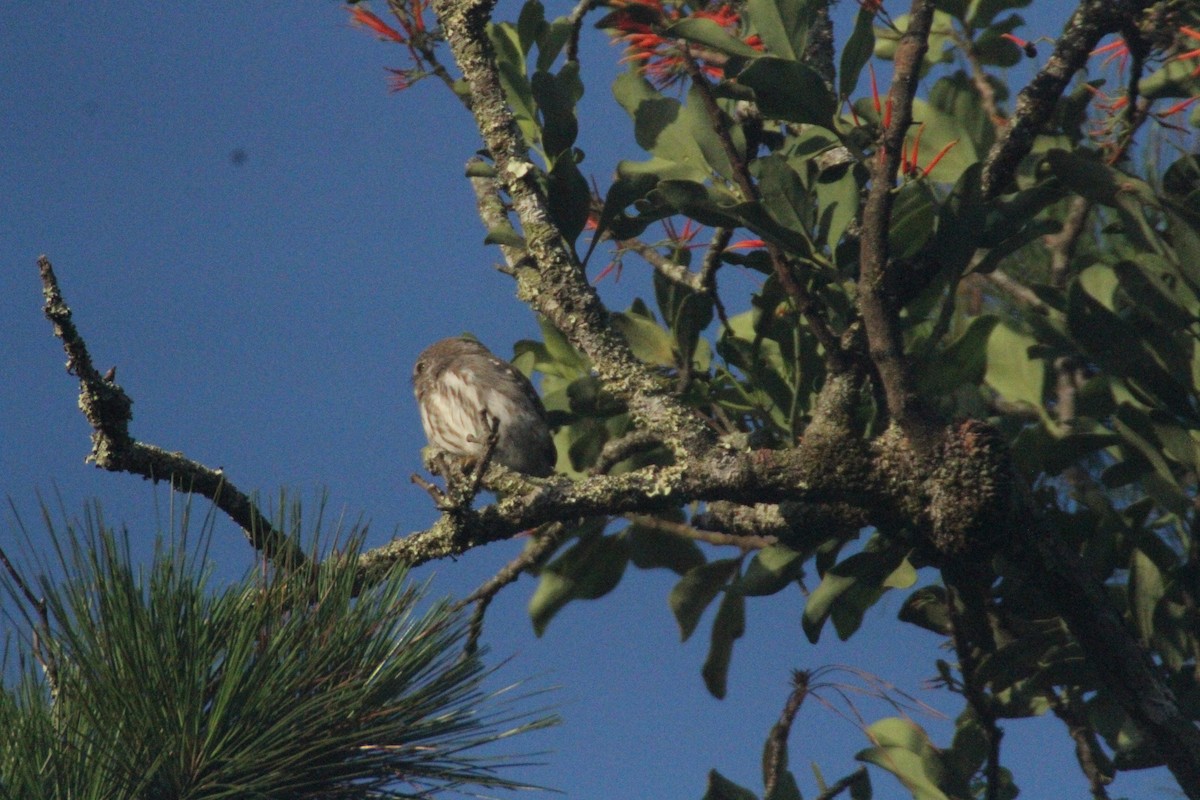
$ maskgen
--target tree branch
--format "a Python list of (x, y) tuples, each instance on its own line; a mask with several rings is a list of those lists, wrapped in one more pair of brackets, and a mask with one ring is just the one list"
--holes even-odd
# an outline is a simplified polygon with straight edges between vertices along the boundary
[(94, 367), (85, 342), (73, 323), (70, 309), (64, 301), (50, 261), (43, 255), (38, 261), (44, 296), (44, 314), (51, 323), (67, 355), (66, 370), (80, 380), (79, 406), (92, 428), (92, 449), (86, 460), (108, 471), (131, 473), (153, 481), (169, 480), (173, 488), (206, 497), (243, 529), (251, 544), (274, 562), (294, 567), (306, 563), (304, 552), (273, 527), (251, 499), (232, 484), (223, 473), (186, 458), (182, 453), (169, 451), (137, 441), (130, 436), (128, 429), (132, 416), (132, 400), (115, 381), (115, 370), (103, 376)]
[(895, 183), (900, 164), (903, 142), (912, 120), (912, 103), (916, 89), (920, 66), (927, 50), (934, 9), (934, 0), (914, 0), (907, 29), (901, 38), (894, 57), (894, 75), (887, 99), (892, 116), (879, 141), (879, 154), (873, 170), (872, 181), (863, 210), (859, 285), (859, 305), (867, 337), (869, 352), (882, 383), (890, 416), (912, 439), (923, 439), (928, 426), (919, 409), (919, 403), (906, 358), (899, 323), (899, 310), (893, 295), (894, 276), (889, 274), (888, 235)]
[(518, 297), (544, 316), (589, 358), (608, 391), (625, 401), (635, 422), (659, 434), (666, 446), (679, 457), (711, 448), (716, 438), (697, 416), (672, 395), (671, 385), (638, 361), (624, 340), (607, 323), (607, 311), (554, 222), (541, 186), (539, 169), (530, 160), (528, 150), (504, 95), (495, 58), (486, 29), (495, 0), (435, 0), (433, 6), (472, 97), (471, 109), (495, 168), (497, 179), (509, 197), (522, 230), (532, 266), (516, 270)]
[(1057, 41), (1049, 60), (1028, 85), (1019, 93), (1013, 117), (989, 153), (984, 164), (981, 182), (983, 199), (993, 198), (1003, 192), (1011, 181), (1021, 160), (1031, 151), (1035, 138), (1052, 114), (1059, 99), (1072, 77), (1084, 66), (1091, 52), (1103, 36), (1127, 27), (1134, 27), (1139, 17), (1156, 0), (1084, 0), (1075, 10)]

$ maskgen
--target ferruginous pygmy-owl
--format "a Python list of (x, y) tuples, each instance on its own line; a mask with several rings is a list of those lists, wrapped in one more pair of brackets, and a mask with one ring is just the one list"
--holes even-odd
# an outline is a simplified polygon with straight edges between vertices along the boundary
[(534, 476), (547, 476), (553, 472), (556, 454), (544, 406), (528, 379), (509, 363), (497, 357), (478, 341), (455, 336), (436, 342), (421, 353), (415, 365), (412, 379), (425, 433), (430, 445), (453, 456), (469, 459), (481, 458), (486, 450), (492, 419), (498, 423), (498, 438), (492, 457), (493, 461), (510, 469)]

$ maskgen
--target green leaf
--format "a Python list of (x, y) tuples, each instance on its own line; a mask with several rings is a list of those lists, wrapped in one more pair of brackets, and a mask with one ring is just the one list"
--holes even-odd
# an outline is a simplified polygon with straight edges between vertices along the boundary
[(864, 587), (869, 590), (868, 594), (876, 594), (885, 580), (903, 561), (905, 555), (893, 548), (881, 551), (864, 551), (850, 556), (828, 570), (815, 590), (808, 597), (802, 619), (802, 626), (811, 643), (817, 643), (824, 623), (833, 612), (839, 601), (850, 604), (853, 611), (861, 612), (874, 598), (850, 594), (855, 588)]
[(628, 540), (628, 550), (632, 563), (640, 569), (666, 568), (680, 575), (704, 564), (706, 559), (695, 541), (642, 526), (635, 523), (625, 530), (623, 534)]
[(765, 796), (764, 800), (804, 800), (794, 776), (790, 770), (783, 770), (779, 776), (773, 792)]
[(698, 566), (688, 571), (671, 591), (668, 600), (671, 609), (680, 628), (681, 638), (684, 642), (692, 635), (705, 609), (737, 573), (740, 559), (725, 559)]
[(551, 619), (570, 601), (578, 599), (598, 599), (614, 589), (623, 575), (628, 558), (627, 542), (619, 536), (590, 535), (582, 539), (544, 568), (541, 573), (538, 586), (529, 602), (529, 612), (537, 637), (543, 635)]
[(510, 225), (507, 224), (500, 227), (490, 228), (484, 239), (484, 244), (493, 244), (523, 248), (525, 245), (525, 239)]
[(797, 580), (803, 575), (803, 554), (782, 545), (771, 545), (761, 550), (751, 559), (744, 573), (736, 584), (736, 590), (743, 595), (752, 596), (763, 596), (776, 593)]
[(988, 339), (985, 382), (1000, 394), (1007, 402), (1025, 404), (1044, 414), (1042, 401), (1045, 388), (1045, 365), (1040, 359), (1030, 358), (1029, 349), (1038, 343), (1033, 337), (1015, 330), (1003, 321), (994, 327)]
[(936, 201), (927, 181), (911, 181), (902, 186), (897, 193), (891, 216), (891, 225), (888, 235), (890, 256), (899, 259), (909, 259), (919, 253), (933, 235), (936, 209)]
[(726, 591), (720, 604), (712, 628), (709, 651), (702, 669), (702, 677), (709, 692), (718, 699), (723, 699), (726, 694), (728, 671), (732, 656), (733, 644), (745, 634), (745, 597), (736, 592)]
[(626, 341), (637, 358), (643, 362), (657, 366), (672, 367), (676, 365), (676, 359), (673, 347), (673, 340), (670, 333), (653, 321), (640, 315), (623, 312), (617, 312), (610, 316), (611, 325)]
[(1134, 548), (1131, 554), (1129, 569), (1129, 579), (1127, 588), (1128, 600), (1134, 625), (1143, 644), (1149, 646), (1155, 633), (1154, 615), (1159, 603), (1166, 594), (1166, 580), (1155, 561), (1139, 548)]
[(996, 316), (985, 314), (971, 320), (960, 336), (944, 348), (918, 364), (917, 380), (923, 394), (933, 397), (949, 395), (962, 385), (975, 386), (983, 382), (987, 367), (987, 348), (992, 333), (999, 320)]
[(950, 636), (953, 631), (953, 623), (946, 597), (945, 588), (934, 585), (924, 587), (915, 591), (908, 597), (898, 613), (898, 619), (944, 636)]
[(520, 49), (525, 54), (531, 52), (533, 45), (543, 36), (546, 25), (544, 7), (540, 0), (527, 0), (520, 11), (516, 27)]
[(842, 51), (839, 72), (838, 92), (840, 97), (849, 99), (857, 86), (862, 70), (870, 60), (875, 48), (874, 13), (868, 11), (866, 6), (860, 6), (855, 19), (854, 27), (848, 40)]
[(728, 780), (715, 770), (711, 770), (708, 775), (708, 781), (705, 794), (701, 800), (758, 800), (757, 796), (752, 792)]
[(837, 109), (837, 100), (828, 89), (820, 75), (809, 66), (794, 61), (768, 56), (755, 60), (738, 75), (737, 82), (754, 90), (759, 108), (765, 118), (792, 122), (814, 124), (829, 129), (833, 129), (833, 115)]
[(781, 13), (783, 3), (772, 0), (748, 0), (746, 4), (746, 16), (751, 22), (754, 30), (761, 38), (768, 52), (779, 58), (796, 61), (798, 56), (803, 54), (803, 45), (799, 51), (793, 48), (794, 36), (794, 29), (790, 30), (786, 24)]
[(572, 153), (566, 152), (556, 159), (548, 175), (548, 203), (552, 219), (565, 239), (573, 246), (575, 241), (586, 226), (591, 206), (590, 188), (578, 167)]
[(678, 38), (693, 42), (727, 55), (753, 59), (762, 55), (761, 53), (730, 34), (728, 30), (711, 19), (702, 17), (688, 16), (672, 24), (666, 29), (664, 36), (671, 38)]
[(656, 90), (645, 79), (633, 72), (622, 72), (613, 82), (613, 93), (618, 102), (633, 119), (637, 144), (655, 156), (683, 167), (686, 171), (683, 176), (699, 181), (705, 180), (710, 172), (702, 148), (695, 142), (689, 119), (681, 119), (682, 105), (678, 101), (664, 96)]
[(871, 725), (867, 730), (867, 735), (877, 746), (856, 753), (856, 759), (873, 764), (893, 774), (917, 800), (950, 800), (939, 787), (945, 773), (936, 749), (923, 729), (910, 720), (897, 718), (885, 718)]
[(542, 134), (541, 138), (543, 150), (552, 165), (575, 144), (578, 132), (578, 125), (575, 112), (575, 99), (572, 92), (572, 83), (578, 81), (578, 66), (574, 61), (563, 66), (561, 77), (542, 71), (534, 72), (531, 83), (531, 90), (541, 118)]

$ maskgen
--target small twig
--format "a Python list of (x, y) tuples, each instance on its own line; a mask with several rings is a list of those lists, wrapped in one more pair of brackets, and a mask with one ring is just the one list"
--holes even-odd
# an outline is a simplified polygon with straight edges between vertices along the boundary
[(561, 544), (570, 528), (561, 521), (547, 525), (533, 534), (534, 540), (516, 557), (468, 596), (453, 605), (452, 610), (457, 611), (473, 603), (477, 604), (469, 624), (465, 653), (476, 653), (486, 611), (491, 601), (502, 589), (518, 580), (522, 572), (539, 563)]
[(58, 697), (58, 672), (57, 661), (51, 650), (52, 637), (46, 599), (37, 597), (17, 570), (4, 550), (0, 547), (0, 561), (17, 587), (36, 613), (39, 622), (33, 633), (33, 654), (44, 670), (52, 698)]
[(787, 699), (779, 719), (772, 727), (768, 735), (764, 750), (763, 761), (764, 796), (769, 797), (773, 795), (783, 773), (787, 768), (787, 743), (792, 725), (808, 693), (810, 672), (795, 669), (792, 675), (792, 690)]
[[(506, 207), (500, 195), (500, 185), (494, 178), (470, 174), (469, 181), (476, 199), (476, 205), (479, 216), (489, 231), (495, 231), (513, 227)], [(500, 244), (499, 249), (505, 260), (505, 267), (499, 269), (512, 276), (520, 268), (528, 265), (529, 256), (525, 248), (513, 245)], [(474, 157), (467, 162), (467, 173), (490, 170), (490, 165), (481, 157)]]
[(745, 551), (761, 549), (777, 544), (778, 540), (773, 536), (747, 536), (704, 530), (682, 523), (641, 514), (625, 515), (628, 520), (638, 526), (652, 530), (719, 546), (733, 546)]
[(1084, 230), (1091, 205), (1086, 199), (1080, 196), (1074, 196), (1069, 202), (1068, 209), (1059, 232), (1044, 236), (1042, 240), (1051, 255), (1050, 284), (1058, 288), (1065, 288), (1068, 280), (1070, 264), (1077, 244)]
[[(962, 676), (962, 693), (985, 734), (989, 747), (985, 768), (986, 800), (997, 800), (1000, 795), (1000, 746), (1003, 735), (990, 699), (977, 680), (978, 652), (985, 642), (977, 641), (989, 635), (986, 618), (982, 618), (986, 612), (979, 597), (972, 597), (973, 602), (967, 603), (963, 587), (947, 575), (945, 581), (947, 592), (947, 606), (950, 613), (953, 641), (959, 662), (959, 669)], [(962, 581), (968, 585), (966, 591), (976, 593), (979, 589), (978, 582)]]
[(962, 32), (952, 26), (951, 35), (952, 39), (962, 52), (970, 69), (971, 80), (980, 98), (981, 105), (995, 129), (999, 130), (1007, 124), (1007, 120), (1001, 113), (996, 102), (995, 90), (989, 80), (989, 76), (984, 69), (975, 50), (974, 43)]
[(568, 20), (571, 26), (570, 33), (565, 49), (565, 57), (568, 62), (578, 62), (578, 51), (582, 25), (586, 15), (600, 5), (603, 0), (580, 0), (569, 15)]
[(1050, 707), (1054, 714), (1067, 726), (1069, 734), (1075, 745), (1075, 754), (1080, 767), (1088, 781), (1091, 794), (1094, 800), (1108, 800), (1109, 796), (1105, 787), (1112, 782), (1114, 775), (1113, 766), (1097, 740), (1096, 733), (1087, 718), (1086, 712), (1079, 707), (1076, 695), (1072, 692), (1050, 693)]
[(236, 488), (219, 469), (213, 470), (178, 453), (141, 443), (130, 436), (128, 429), (132, 416), (132, 401), (120, 386), (99, 373), (94, 367), (85, 342), (73, 323), (71, 312), (63, 298), (51, 264), (44, 255), (37, 260), (44, 294), (44, 314), (51, 323), (67, 355), (66, 370), (80, 380), (79, 406), (92, 428), (92, 449), (87, 460), (108, 471), (131, 473), (153, 481), (169, 480), (173, 489), (206, 497), (242, 528), (251, 544), (274, 562), (293, 568), (306, 563), (307, 557), (301, 549), (273, 528), (250, 497)]
[(484, 443), (485, 448), (483, 453), (476, 463), (471, 476), (469, 498), (473, 499), (481, 491), (483, 479), (491, 463), (498, 443), (500, 422), (499, 418), (493, 415), (485, 408), (480, 411), (480, 416), (489, 433)]
[(1049, 315), (1053, 310), (1028, 287), (998, 269), (983, 276), (988, 282), (1007, 293), (1015, 300), (1032, 310), (1044, 315)]
[(728, 245), (733, 233), (731, 228), (719, 227), (715, 229), (713, 238), (705, 254), (699, 274), (699, 283), (702, 291), (712, 299), (718, 318), (726, 331), (730, 331), (730, 325), (727, 313), (718, 293), (716, 278), (716, 274), (721, 265), (721, 256)]

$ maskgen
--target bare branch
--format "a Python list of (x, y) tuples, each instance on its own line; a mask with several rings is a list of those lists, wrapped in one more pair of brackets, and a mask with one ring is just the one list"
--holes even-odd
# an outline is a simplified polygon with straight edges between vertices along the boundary
[(901, 38), (894, 57), (894, 77), (886, 101), (891, 111), (891, 118), (881, 136), (870, 189), (863, 209), (859, 289), (859, 305), (867, 337), (869, 352), (882, 383), (890, 416), (911, 437), (922, 440), (928, 426), (921, 411), (904, 349), (899, 323), (899, 311), (894, 296), (895, 275), (889, 274), (888, 234), (896, 177), (899, 169), (904, 138), (912, 121), (912, 108), (921, 64), (927, 51), (934, 9), (934, 0), (914, 0), (907, 29)]
[(771, 797), (774, 793), (779, 781), (787, 767), (787, 744), (791, 728), (809, 690), (809, 672), (795, 670), (792, 676), (792, 690), (784, 706), (779, 719), (772, 727), (768, 735), (763, 757), (764, 796)]
[(94, 367), (84, 340), (73, 323), (70, 309), (64, 301), (50, 261), (43, 255), (38, 261), (45, 302), (43, 309), (67, 355), (67, 371), (79, 378), (80, 388), (79, 406), (92, 428), (92, 449), (87, 460), (106, 470), (131, 473), (153, 481), (169, 480), (173, 489), (205, 496), (242, 528), (253, 546), (273, 561), (295, 568), (308, 560), (302, 550), (273, 528), (249, 496), (238, 490), (219, 469), (214, 470), (187, 458), (181, 453), (168, 451), (137, 441), (127, 431), (132, 417), (132, 400), (114, 380), (99, 373)]

